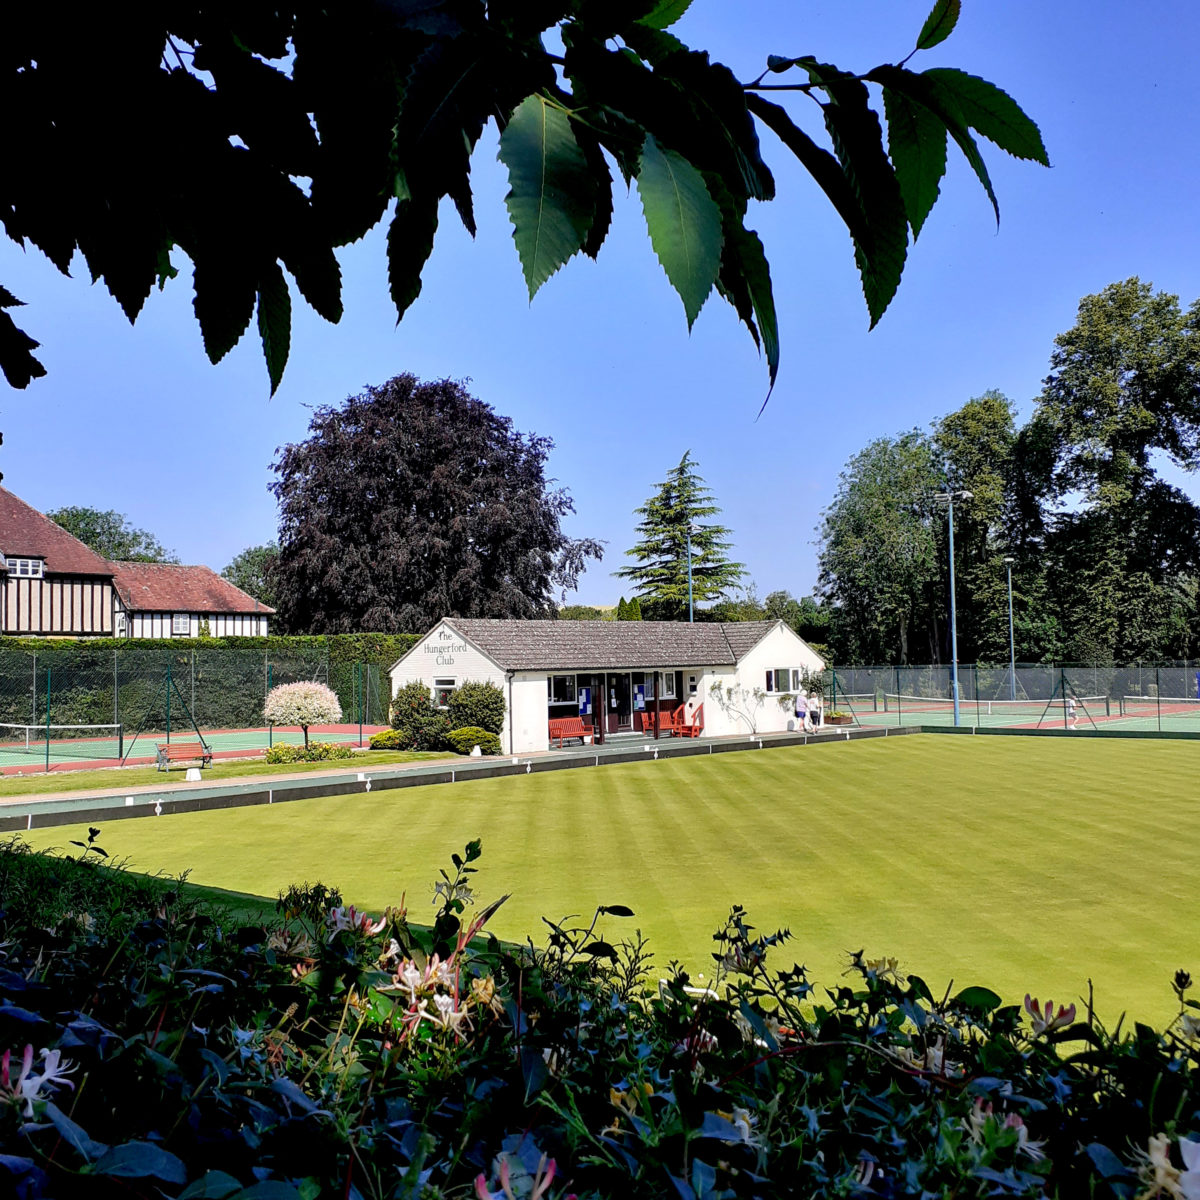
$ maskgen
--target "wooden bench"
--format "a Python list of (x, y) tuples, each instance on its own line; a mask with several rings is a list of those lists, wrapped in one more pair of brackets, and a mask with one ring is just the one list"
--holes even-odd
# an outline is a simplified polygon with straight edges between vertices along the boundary
[(158, 771), (167, 770), (172, 763), (189, 762), (199, 762), (202, 768), (211, 765), (212, 753), (210, 748), (201, 742), (192, 742), (156, 743)]
[(678, 736), (692, 738), (700, 736), (703, 730), (704, 723), (703, 716), (703, 703), (696, 709), (690, 721), (684, 716), (683, 706), (678, 710), (676, 715), (679, 719), (674, 731)]
[(578, 738), (585, 745), (585, 739), (593, 738), (594, 730), (592, 726), (585, 723), (580, 716), (573, 717), (550, 718), (548, 722), (549, 728), (549, 738), (552, 743), (557, 740), (559, 748), (563, 748), (564, 740)]

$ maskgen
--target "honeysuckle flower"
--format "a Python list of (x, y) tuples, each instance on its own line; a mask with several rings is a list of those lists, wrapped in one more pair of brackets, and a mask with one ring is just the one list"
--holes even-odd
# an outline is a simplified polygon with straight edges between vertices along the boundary
[(899, 966), (898, 959), (894, 957), (883, 957), (875, 960), (866, 960), (865, 965), (869, 974), (873, 974), (877, 978), (882, 980), (886, 979), (899, 980)]
[(1061, 1028), (1065, 1028), (1074, 1022), (1077, 1007), (1073, 1004), (1065, 1007), (1060, 1005), (1055, 1014), (1053, 1000), (1048, 1000), (1042, 1006), (1027, 993), (1024, 1000), (1024, 1007), (1031, 1017), (1034, 1035), (1036, 1036)]
[(381, 919), (377, 922), (373, 921), (369, 914), (359, 912), (352, 906), (331, 909), (326, 918), (326, 924), (329, 930), (328, 940), (332, 941), (337, 934), (345, 930), (360, 932), (366, 935), (374, 935), (383, 931), (387, 926), (387, 919)]
[(473, 979), (471, 983), (471, 996), (473, 1001), (482, 1007), (486, 1007), (495, 1014), (500, 1015), (503, 1011), (503, 1002), (497, 993), (493, 976), (489, 975), (484, 977)]
[(1026, 1154), (1032, 1161), (1041, 1161), (1045, 1156), (1043, 1149), (1044, 1142), (1031, 1140), (1028, 1135), (1028, 1130), (1021, 1116), (1015, 1113), (1009, 1113), (1004, 1123), (1005, 1128), (1014, 1129), (1017, 1134), (1017, 1152)]
[(1143, 1160), (1139, 1175), (1148, 1187), (1139, 1195), (1138, 1200), (1158, 1200), (1163, 1197), (1169, 1197), (1173, 1200), (1184, 1200), (1184, 1193), (1180, 1185), (1180, 1172), (1171, 1163), (1169, 1153), (1170, 1141), (1164, 1134), (1150, 1137), (1147, 1151), (1141, 1156)]
[(23, 1053), (20, 1070), (14, 1077), (10, 1069), (11, 1051), (6, 1051), (0, 1061), (0, 1087), (9, 1103), (21, 1105), (23, 1117), (32, 1118), (34, 1102), (42, 1098), (45, 1092), (61, 1086), (73, 1089), (75, 1084), (67, 1077), (76, 1068), (69, 1061), (61, 1059), (61, 1050), (42, 1050), (41, 1073), (33, 1073), (34, 1052), (32, 1045), (27, 1045)]

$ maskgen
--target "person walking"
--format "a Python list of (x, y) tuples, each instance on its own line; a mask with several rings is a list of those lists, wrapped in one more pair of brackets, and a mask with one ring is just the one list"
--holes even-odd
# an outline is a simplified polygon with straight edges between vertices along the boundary
[(1077, 708), (1077, 701), (1074, 695), (1067, 697), (1066, 706), (1069, 724), (1069, 728), (1074, 729), (1077, 727), (1077, 721), (1078, 717)]
[(799, 727), (806, 733), (813, 733), (813, 726), (809, 714), (807, 694), (801, 688), (797, 693), (794, 703), (794, 713)]
[(808, 697), (808, 712), (809, 718), (814, 730), (819, 729), (821, 725), (821, 700), (819, 695), (815, 691)]

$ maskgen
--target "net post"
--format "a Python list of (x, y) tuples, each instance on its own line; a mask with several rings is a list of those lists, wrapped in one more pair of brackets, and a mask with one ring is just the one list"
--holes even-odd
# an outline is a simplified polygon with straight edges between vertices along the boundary
[(1161, 672), (1160, 668), (1155, 667), (1155, 674), (1156, 706), (1157, 722), (1157, 728), (1158, 732), (1162, 733), (1162, 712), (1161, 708), (1162, 702)]
[(1063, 726), (1064, 730), (1068, 730), (1068, 724), (1066, 692), (1065, 667), (1060, 665), (1060, 687), (1059, 685), (1061, 703), (1063, 715)]
[[(267, 663), (265, 672), (267, 689), (267, 696), (269, 696), (272, 685), (272, 668), (271, 664)], [(268, 750), (273, 746), (273, 723), (268, 722)]]
[(364, 687), (364, 663), (357, 664), (358, 670), (359, 695), (358, 700), (359, 730), (359, 748), (361, 749), (363, 745), (363, 722), (364, 713), (363, 709)]
[(45, 752), (45, 769), (48, 774), (50, 770), (50, 720), (51, 698), (51, 668), (47, 666), (46, 685), (46, 703), (45, 726), (46, 747)]
[(169, 746), (171, 731), (171, 702), (172, 680), (171, 665), (169, 660), (167, 664), (166, 685), (166, 742)]
[(899, 667), (897, 666), (893, 668), (895, 682), (896, 710), (896, 720), (897, 726), (903, 725), (903, 713), (901, 695), (901, 689)]
[(831, 711), (837, 711), (837, 684), (836, 667), (831, 667)]
[(123, 762), (124, 756), (123, 731), (123, 725), (117, 722), (117, 736), (118, 760)]

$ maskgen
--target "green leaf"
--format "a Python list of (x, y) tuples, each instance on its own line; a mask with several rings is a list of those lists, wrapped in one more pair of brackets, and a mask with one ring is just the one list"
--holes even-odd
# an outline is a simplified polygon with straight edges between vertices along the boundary
[(936, 0), (934, 7), (924, 23), (916, 42), (916, 50), (930, 49), (948, 38), (957, 24), (961, 10), (961, 0)]
[(656, 29), (662, 30), (668, 28), (683, 16), (693, 0), (659, 0), (649, 13), (638, 19), (638, 23)]
[(750, 92), (747, 96), (747, 105), (780, 139), (797, 158), (822, 189), (856, 240), (864, 239), (869, 236), (868, 228), (857, 198), (836, 158), (826, 150), (818, 146), (810, 136), (793, 123), (785, 109)]
[(279, 265), (273, 261), (260, 276), (258, 293), (257, 320), (273, 396), (279, 385), (289, 356), (291, 323), (291, 302), (287, 282)]
[(883, 88), (884, 109), (888, 127), (888, 146), (907, 215), (915, 240), (940, 193), (940, 182), (945, 173), (947, 136), (946, 127), (931, 111), (890, 88)]
[(776, 381), (780, 357), (778, 325), (768, 261), (761, 241), (756, 232), (738, 227), (727, 231), (723, 265), (732, 258), (736, 264), (736, 269), (745, 284), (769, 368), (769, 392), (763, 403), (764, 409)]
[(154, 1177), (173, 1184), (184, 1184), (188, 1178), (183, 1160), (152, 1143), (144, 1142), (131, 1142), (114, 1146), (99, 1158), (95, 1164), (95, 1172), (119, 1178), (135, 1178)]
[(612, 185), (610, 170), (599, 142), (592, 131), (580, 126), (573, 126), (578, 141), (587, 159), (588, 167), (595, 185), (594, 210), (590, 220), (588, 233), (582, 248), (583, 253), (595, 260), (605, 240), (610, 227), (613, 210)]
[(179, 1195), (177, 1200), (225, 1200), (231, 1193), (241, 1190), (242, 1185), (235, 1177), (218, 1170), (209, 1170), (202, 1178), (191, 1183)]
[(438, 223), (438, 205), (435, 199), (415, 196), (398, 202), (388, 233), (387, 244), (389, 287), (399, 322), (421, 292), (423, 268), (432, 251)]
[(639, 57), (655, 67), (673, 54), (687, 52), (685, 44), (672, 34), (635, 22), (625, 33), (623, 39), (627, 45), (635, 51)]
[(999, 207), (986, 166), (968, 127), (951, 94), (945, 91), (936, 81), (898, 67), (882, 66), (874, 69), (864, 77), (869, 80), (891, 88), (922, 105), (942, 121), (971, 166), (990, 200), (998, 223), (999, 219)]
[(907, 255), (908, 220), (895, 172), (884, 150), (882, 129), (877, 116), (870, 107), (868, 89), (859, 80), (839, 74), (831, 78), (826, 74), (823, 85), (832, 102), (824, 106), (826, 125), (834, 144), (834, 152), (857, 198), (867, 226), (867, 236), (855, 239), (855, 253), (872, 327), (879, 321), (897, 290)]
[(23, 390), (33, 379), (46, 375), (46, 369), (31, 352), (40, 345), (16, 325), (9, 314), (1, 309), (6, 306), (0, 306), (0, 369), (11, 386)]
[(235, 260), (223, 253), (200, 255), (196, 262), (193, 276), (195, 293), (193, 305), (200, 327), (205, 350), (211, 362), (216, 364), (237, 344), (253, 316), (257, 288), (250, 263)]
[(670, 281), (682, 299), (690, 329), (712, 289), (718, 273), (723, 242), (720, 213), (697, 170), (685, 159), (673, 151), (661, 148), (653, 135), (648, 134), (644, 143), (637, 178), (637, 185), (652, 245)]
[(501, 135), (499, 157), (509, 171), (510, 190), (505, 199), (530, 296), (583, 246), (595, 208), (595, 187), (585, 154), (576, 141), (567, 112), (537, 94), (521, 102)]
[(933, 68), (922, 73), (923, 77), (933, 81), (952, 97), (957, 108), (968, 125), (999, 147), (1015, 157), (1034, 161), (1049, 167), (1049, 158), (1038, 127), (1006, 92), (986, 80), (954, 68)]
[(999, 1007), (1002, 1003), (1001, 997), (989, 989), (979, 986), (971, 986), (962, 990), (953, 998), (955, 1003), (967, 1008), (982, 1012), (989, 1012)]

